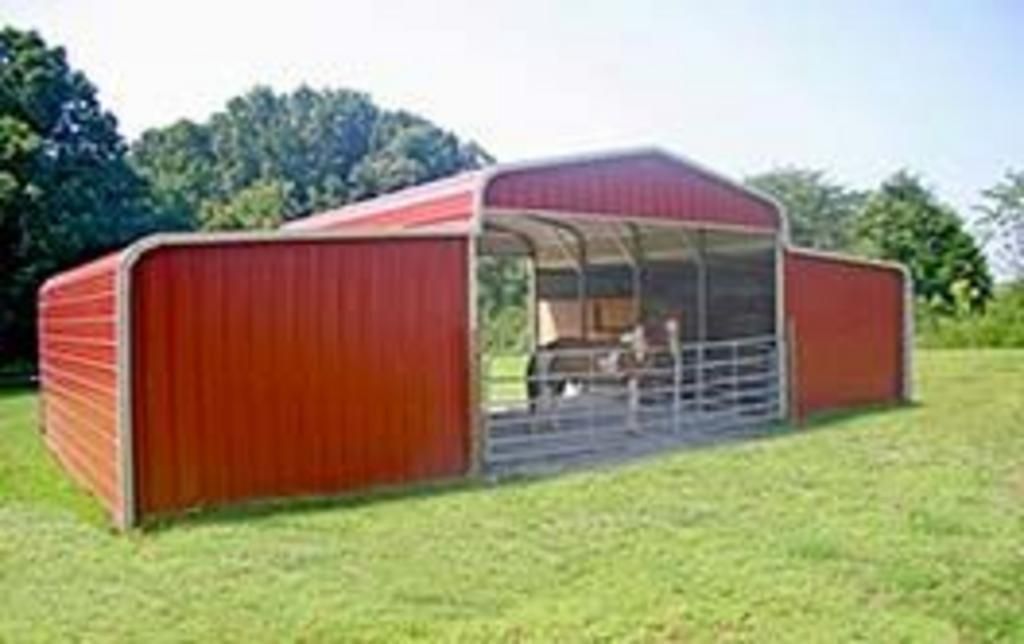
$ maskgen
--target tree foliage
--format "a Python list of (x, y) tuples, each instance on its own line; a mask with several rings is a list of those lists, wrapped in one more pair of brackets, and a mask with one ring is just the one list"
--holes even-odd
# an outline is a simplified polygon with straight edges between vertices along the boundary
[(520, 353), (528, 349), (530, 340), (529, 333), (530, 324), (527, 318), (529, 291), (529, 275), (528, 262), (525, 258), (481, 256), (477, 262), (478, 296), (478, 310), (483, 322), (483, 350), (489, 355), (504, 353)]
[(987, 304), (984, 314), (955, 315), (939, 314), (926, 307), (918, 307), (915, 327), (918, 345), (930, 348), (1009, 348), (1024, 349), (1024, 282), (997, 285), (993, 299)]
[(315, 90), (305, 87), (282, 95), (262, 86), (229, 101), (223, 111), (200, 123), (183, 120), (166, 127), (149, 130), (129, 148), (118, 133), (115, 118), (98, 103), (95, 88), (83, 74), (69, 66), (64, 50), (48, 46), (38, 34), (7, 28), (0, 31), (0, 362), (32, 357), (35, 337), (35, 295), (41, 282), (53, 273), (127, 243), (142, 234), (163, 229), (247, 229), (276, 227), (284, 220), (458, 172), (491, 161), (480, 148), (411, 113), (380, 109), (365, 94), (348, 90)]
[(1012, 281), (1024, 281), (1024, 171), (1011, 171), (1007, 172), (1003, 180), (982, 193), (984, 203), (978, 207), (982, 214), (980, 225), (983, 232), (993, 246), (998, 258), (1002, 263)]
[(952, 209), (939, 202), (917, 177), (901, 170), (885, 181), (869, 199), (858, 221), (858, 237), (863, 249), (876, 257), (898, 261), (908, 266), (914, 281), (915, 294), (928, 306), (939, 312), (980, 311), (992, 296), (992, 281), (985, 258), (974, 239), (964, 228), (962, 221)]
[(775, 198), (784, 206), (789, 216), (791, 238), (797, 245), (827, 250), (849, 250), (854, 245), (856, 230), (856, 219), (864, 203), (866, 196), (829, 180), (823, 171), (786, 167), (747, 177), (747, 184)]
[(276, 181), (264, 181), (260, 180), (242, 189), (226, 201), (207, 200), (200, 205), (199, 216), (200, 228), (210, 230), (275, 229), (283, 222), (282, 214), (285, 210), (287, 198), (284, 185)]
[(279, 94), (264, 86), (229, 101), (225, 109), (202, 124), (184, 120), (168, 127), (149, 130), (132, 146), (131, 158), (137, 170), (151, 182), (156, 200), (165, 211), (191, 227), (204, 229), (264, 227), (269, 223), (267, 207), (278, 202), (282, 220), (294, 219), (316, 211), (454, 174), (461, 170), (477, 167), (491, 159), (476, 145), (464, 142), (422, 118), (406, 112), (380, 109), (367, 95), (349, 90), (314, 90), (304, 86), (293, 92)]
[(0, 361), (30, 356), (34, 346), (35, 294), (42, 280), (53, 272), (103, 252), (161, 224), (146, 213), (145, 186), (125, 161), (126, 147), (117, 130), (115, 118), (98, 103), (95, 86), (82, 73), (70, 67), (63, 49), (49, 47), (37, 33), (7, 28), (0, 30)]

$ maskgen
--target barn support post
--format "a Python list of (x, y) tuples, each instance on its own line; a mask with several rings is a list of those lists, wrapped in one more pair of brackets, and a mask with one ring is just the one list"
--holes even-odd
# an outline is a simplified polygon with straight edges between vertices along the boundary
[(537, 299), (537, 266), (538, 254), (536, 244), (530, 236), (514, 229), (492, 222), (485, 222), (485, 234), (488, 230), (516, 238), (526, 248), (527, 254), (527, 319), (530, 326), (529, 331), (530, 335), (529, 342), (531, 353), (536, 350), (538, 344), (539, 310)]
[(537, 261), (538, 261), (536, 249), (531, 245), (527, 265), (527, 315), (529, 327), (529, 341), (528, 343), (531, 354), (536, 351), (539, 343), (539, 310), (537, 276)]
[(789, 358), (790, 344), (793, 339), (787, 324), (786, 309), (786, 286), (785, 282), (786, 270), (786, 241), (781, 233), (776, 235), (775, 244), (775, 323), (776, 357), (778, 376), (778, 413), (779, 419), (789, 419), (790, 407), (790, 362)]
[(684, 237), (694, 254), (696, 302), (696, 342), (694, 346), (694, 397), (695, 411), (698, 417), (703, 413), (704, 366), (703, 367), (707, 327), (706, 311), (707, 313), (705, 238), (703, 228), (692, 232), (683, 228), (682, 233)]
[(903, 318), (902, 341), (902, 390), (901, 395), (903, 402), (910, 403), (913, 399), (913, 344), (915, 331), (914, 326), (914, 287), (913, 278), (907, 266), (902, 266), (903, 286)]
[(115, 280), (117, 294), (115, 304), (118, 323), (116, 351), (117, 361), (117, 415), (119, 472), (122, 500), (119, 528), (124, 529), (135, 527), (139, 520), (138, 505), (136, 499), (133, 421), (132, 382), (132, 317), (131, 313), (132, 295), (132, 271), (139, 258), (157, 243), (144, 240), (130, 246), (118, 267)]
[(695, 383), (696, 387), (695, 398), (698, 418), (702, 417), (704, 413), (705, 356), (707, 336), (707, 276), (706, 253), (706, 234), (704, 230), (698, 230), (696, 234), (697, 302), (697, 341)]
[(643, 296), (643, 280), (644, 258), (642, 240), (639, 227), (635, 222), (627, 222), (626, 226), (630, 234), (630, 242), (627, 254), (631, 259), (633, 282), (633, 298), (634, 318), (635, 324), (640, 324), (644, 321)]
[(673, 430), (678, 430), (681, 417), (681, 408), (682, 368), (681, 349), (679, 335), (679, 324), (675, 318), (670, 318), (665, 322), (666, 334), (668, 338), (673, 367), (672, 412), (672, 422)]
[(478, 232), (468, 235), (467, 246), (468, 337), (469, 383), (470, 462), (468, 474), (473, 477), (479, 476), (483, 471), (487, 447), (487, 417), (482, 404), (482, 347), (479, 322), (478, 305)]
[(589, 295), (588, 280), (588, 264), (587, 249), (585, 238), (582, 234), (577, 233), (577, 242), (579, 249), (578, 257), (580, 267), (578, 285), (577, 284), (580, 312), (580, 331), (581, 337), (585, 340), (589, 339), (590, 331), (589, 310), (588, 299)]

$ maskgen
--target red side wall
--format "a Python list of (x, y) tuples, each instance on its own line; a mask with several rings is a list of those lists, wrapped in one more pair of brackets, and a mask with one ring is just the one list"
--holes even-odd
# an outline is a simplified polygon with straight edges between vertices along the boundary
[(53, 278), (39, 292), (39, 365), (41, 380), (40, 413), (46, 444), (69, 472), (95, 494), (119, 523), (122, 509), (119, 470), (117, 419), (117, 381), (115, 275), (119, 260), (118, 255), (111, 255)]
[(133, 388), (137, 499), (141, 515), (250, 498), (326, 493), (465, 474), (470, 462), (467, 241), (463, 238), (396, 238), (165, 247), (144, 256), (133, 273)]
[(508, 171), (497, 176), (489, 185), (484, 198), (485, 206), (498, 208), (548, 210), (581, 213), (644, 217), (725, 225), (774, 231), (779, 227), (778, 213), (772, 204), (740, 191), (724, 182), (670, 158), (654, 154), (643, 154), (549, 167)]
[(792, 411), (800, 418), (819, 411), (862, 405), (895, 402), (903, 399), (904, 367), (904, 320), (904, 277), (902, 272), (891, 268), (824, 257), (790, 250), (786, 252), (785, 267), (786, 274), (785, 293), (787, 318), (792, 345), (790, 358)]

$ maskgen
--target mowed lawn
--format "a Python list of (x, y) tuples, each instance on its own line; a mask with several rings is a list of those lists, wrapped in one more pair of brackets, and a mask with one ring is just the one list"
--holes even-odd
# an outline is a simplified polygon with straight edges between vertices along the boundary
[(64, 639), (110, 641), (450, 640), (845, 641), (1024, 641), (1024, 352), (1001, 352), (921, 352), (918, 362), (919, 406), (833, 418), (799, 430), (779, 429), (778, 438), (666, 455), (617, 467), (498, 485), (478, 484), (406, 494), (210, 513), (126, 536), (110, 532), (95, 505), (62, 477), (36, 437), (32, 393), (7, 393), (0, 403), (0, 641)]

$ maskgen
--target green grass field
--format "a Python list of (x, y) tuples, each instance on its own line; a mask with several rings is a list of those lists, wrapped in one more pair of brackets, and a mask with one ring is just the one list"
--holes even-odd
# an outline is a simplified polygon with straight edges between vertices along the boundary
[(834, 641), (839, 640), (947, 642), (1024, 639), (1024, 352), (921, 352), (918, 406), (832, 418), (764, 440), (700, 451), (680, 452), (612, 468), (498, 485), (475, 484), (360, 500), (322, 501), (209, 513), (127, 536), (111, 533), (95, 505), (66, 481), (41, 446), (35, 431), (34, 394), (9, 392), (0, 399), (0, 641), (59, 640), (137, 641), (436, 640)]

